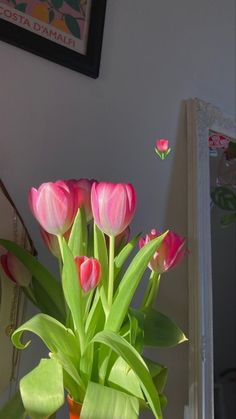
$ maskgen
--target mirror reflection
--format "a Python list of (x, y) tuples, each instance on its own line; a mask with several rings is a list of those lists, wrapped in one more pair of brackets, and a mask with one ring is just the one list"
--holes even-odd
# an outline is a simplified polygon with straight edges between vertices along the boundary
[(230, 138), (221, 133), (209, 131), (209, 140), (210, 179), (211, 199), (211, 231), (212, 265), (213, 309), (214, 358), (214, 397), (215, 419), (234, 419), (236, 408), (236, 306), (236, 196), (236, 144), (235, 139)]

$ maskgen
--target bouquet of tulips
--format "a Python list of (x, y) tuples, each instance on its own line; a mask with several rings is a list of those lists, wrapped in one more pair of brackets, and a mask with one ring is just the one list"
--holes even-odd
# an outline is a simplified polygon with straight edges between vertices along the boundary
[[(152, 307), (157, 295), (161, 276), (180, 261), (186, 252), (184, 248), (185, 240), (173, 232), (166, 232), (160, 235), (154, 228), (144, 239), (138, 235), (130, 240), (130, 224), (136, 209), (136, 194), (132, 184), (115, 184), (81, 179), (43, 183), (38, 189), (32, 188), (29, 193), (29, 202), (32, 212), (40, 226), (41, 234), (50, 251), (58, 259), (61, 281), (56, 278), (32, 255), (14, 243), (1, 238), (0, 243), (8, 252), (1, 257), (1, 275), (19, 284), (32, 302), (39, 308), (40, 312), (13, 332), (11, 338), (14, 345), (21, 350), (29, 346), (30, 342), (23, 343), (21, 339), (24, 332), (30, 332), (41, 338), (49, 351), (48, 359), (41, 359), (39, 365), (20, 380), (19, 391), (0, 412), (0, 418), (19, 419), (27, 417), (34, 419), (43, 419), (55, 416), (56, 411), (64, 404), (66, 392), (71, 418), (92, 419), (138, 419), (140, 409), (151, 409), (155, 418), (162, 419), (162, 411), (166, 404), (166, 398), (163, 393), (167, 376), (167, 368), (148, 359), (143, 354), (146, 346), (167, 347), (176, 345), (186, 340), (185, 335), (173, 321)], [(140, 307), (135, 309), (130, 306), (135, 292), (147, 268), (151, 269), (150, 276)], [(135, 249), (139, 242), (139, 250)]]

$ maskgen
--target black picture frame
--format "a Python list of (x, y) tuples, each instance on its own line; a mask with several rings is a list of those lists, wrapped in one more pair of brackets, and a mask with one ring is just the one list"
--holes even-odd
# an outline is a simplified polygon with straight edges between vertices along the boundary
[(100, 63), (103, 35), (106, 5), (106, 0), (92, 0), (90, 13), (87, 45), (86, 54), (84, 55), (69, 49), (32, 32), (22, 28), (10, 22), (4, 20), (0, 18), (0, 40), (21, 48), (37, 55), (81, 73), (93, 78), (97, 78), (99, 74)]

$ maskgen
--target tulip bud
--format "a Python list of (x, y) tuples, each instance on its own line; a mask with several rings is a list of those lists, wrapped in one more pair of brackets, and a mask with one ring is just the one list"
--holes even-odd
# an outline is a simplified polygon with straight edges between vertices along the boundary
[(65, 181), (59, 181), (52, 183), (54, 182), (43, 183), (38, 190), (32, 187), (29, 193), (29, 203), (33, 214), (43, 229), (49, 233), (57, 235), (63, 235), (71, 226), (75, 216), (74, 197), (73, 191), (69, 184)]
[(156, 146), (155, 150), (158, 156), (163, 160), (167, 157), (171, 150), (171, 148), (169, 148), (169, 141), (166, 139), (160, 139), (156, 141)]
[[(181, 261), (184, 256), (187, 252), (183, 247), (185, 243), (185, 239), (182, 237), (170, 231), (165, 237), (152, 258), (149, 263), (149, 268), (154, 271), (161, 274), (174, 267), (177, 263)], [(145, 245), (150, 241), (159, 236), (159, 235), (155, 229), (152, 229), (148, 236), (147, 234), (145, 238), (141, 238), (139, 242), (139, 247), (141, 248)]]
[(97, 259), (93, 258), (89, 258), (85, 256), (76, 256), (75, 259), (78, 275), (81, 287), (85, 293), (89, 291), (97, 286), (101, 278), (101, 267), (100, 263)]
[(136, 207), (136, 194), (132, 184), (116, 184), (103, 182), (99, 183), (95, 182), (92, 187), (91, 194), (91, 201), (93, 214), (95, 222), (100, 229), (106, 234), (110, 236), (117, 236), (123, 232), (130, 223), (134, 215)]
[(0, 259), (0, 267), (3, 274), (9, 279), (16, 284), (23, 287), (27, 287), (30, 284), (31, 280), (31, 274), (28, 270), (19, 260), (15, 255), (9, 252), (7, 252), (7, 253), (1, 256)]
[(91, 221), (92, 217), (91, 200), (91, 188), (94, 181), (92, 178), (92, 180), (86, 179), (82, 179), (76, 180), (72, 179), (68, 181), (71, 186), (72, 186), (74, 190), (75, 204), (75, 210), (76, 214), (79, 208), (83, 207), (85, 212), (87, 222)]
[[(61, 254), (57, 235), (51, 234), (46, 231), (41, 227), (40, 228), (40, 234), (43, 240), (43, 241), (48, 249), (55, 257), (59, 259), (61, 258)], [(67, 240), (68, 242), (71, 230), (70, 228), (68, 231), (64, 233), (63, 237)]]

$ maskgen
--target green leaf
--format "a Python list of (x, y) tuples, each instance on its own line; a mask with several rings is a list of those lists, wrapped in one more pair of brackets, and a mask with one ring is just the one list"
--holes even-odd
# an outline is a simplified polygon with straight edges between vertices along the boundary
[(87, 225), (85, 213), (83, 207), (79, 208), (71, 231), (69, 240), (68, 245), (74, 257), (75, 256), (86, 256), (87, 254)]
[(21, 379), (20, 384), (20, 390), (23, 403), (24, 406), (31, 419), (44, 419), (56, 412), (64, 403), (63, 373), (61, 365), (57, 361), (50, 359), (42, 359), (37, 367)]
[(62, 282), (64, 294), (66, 301), (71, 312), (75, 330), (78, 332), (81, 346), (81, 350), (83, 353), (84, 339), (85, 341), (83, 318), (83, 292), (80, 286), (77, 270), (74, 260), (74, 258), (64, 238), (62, 240), (63, 256), (64, 262), (62, 276)]
[(47, 269), (33, 256), (27, 251), (15, 243), (4, 239), (0, 239), (0, 244), (15, 255), (31, 273), (34, 278), (35, 278), (56, 307), (61, 314), (61, 318), (65, 318), (65, 308), (64, 301), (61, 284), (57, 281)]
[(169, 318), (160, 312), (150, 308), (145, 317), (144, 324), (144, 344), (148, 346), (169, 347), (175, 346), (187, 340), (186, 336), (184, 334), (180, 328)]
[(104, 311), (108, 311), (107, 297), (106, 299), (108, 287), (108, 259), (107, 248), (104, 234), (103, 233), (96, 225), (94, 222), (94, 257), (99, 260), (99, 261), (101, 265), (101, 270), (102, 274), (101, 279), (99, 286), (99, 290), (101, 299), (104, 309)]
[(27, 3), (18, 3), (15, 7), (15, 9), (24, 13), (26, 9), (27, 5)]
[(115, 362), (110, 371), (107, 381), (110, 386), (118, 390), (126, 392), (140, 399), (144, 399), (143, 393), (141, 389), (139, 380), (134, 372), (124, 360), (120, 356)]
[[(80, 27), (78, 21), (72, 16), (67, 14), (67, 15), (64, 16), (65, 22), (68, 28), (72, 34), (73, 35), (77, 38), (80, 39), (81, 37), (80, 31)], [(67, 0), (67, 4), (68, 2), (68, 0)]]
[(14, 345), (19, 349), (24, 349), (30, 344), (29, 340), (25, 345), (21, 341), (21, 337), (23, 332), (27, 331), (31, 332), (35, 334), (42, 339), (45, 344), (50, 350), (52, 352), (58, 353), (73, 360), (74, 364), (78, 367), (79, 357), (79, 349), (77, 340), (75, 336), (71, 330), (66, 328), (63, 325), (53, 318), (44, 314), (38, 314), (15, 330), (11, 338)]
[(144, 358), (149, 370), (152, 377), (154, 383), (157, 389), (159, 394), (162, 393), (165, 387), (167, 379), (168, 372), (167, 368), (159, 364), (148, 359)]
[(82, 403), (83, 397), (85, 394), (85, 386), (79, 374), (77, 369), (69, 357), (64, 357), (62, 356), (58, 353), (50, 353), (50, 358), (56, 360), (60, 363), (63, 368), (63, 373), (65, 385), (66, 389), (67, 389), (74, 400), (81, 401)]
[(123, 338), (115, 333), (108, 331), (101, 331), (93, 338), (92, 342), (97, 342), (105, 344), (120, 356), (124, 359), (137, 376), (140, 382), (140, 384), (147, 400), (154, 414), (157, 419), (162, 419), (162, 415), (160, 406), (159, 397), (157, 391), (153, 382), (147, 366), (142, 358), (134, 348)]
[(129, 266), (117, 290), (105, 327), (106, 330), (112, 330), (118, 332), (124, 320), (128, 310), (129, 305), (133, 297), (137, 287), (148, 265), (151, 258), (160, 245), (167, 233), (167, 232), (162, 235), (152, 240), (146, 245), (142, 248), (138, 252)]
[(134, 249), (140, 237), (140, 234), (139, 234), (133, 238), (130, 242), (125, 245), (125, 246), (114, 259), (116, 275), (117, 275), (118, 271), (120, 270), (131, 253)]
[(38, 281), (33, 277), (32, 278), (32, 283), (33, 295), (35, 296), (35, 300), (36, 300), (34, 304), (39, 308), (41, 312), (49, 315), (55, 318), (59, 321), (63, 323), (65, 322), (65, 316), (63, 316), (56, 305), (40, 282)]
[(0, 418), (3, 419), (24, 419), (25, 415), (25, 409), (23, 405), (20, 393), (20, 391), (16, 391), (18, 392), (0, 409)]
[(129, 319), (130, 323), (130, 341), (131, 345), (135, 347), (136, 350), (140, 353), (142, 353), (143, 349), (144, 341), (144, 315), (141, 311), (130, 308), (128, 314)]
[(86, 322), (85, 331), (86, 329), (86, 337), (88, 342), (90, 341), (95, 334), (96, 333), (104, 328), (105, 318), (105, 316), (100, 297), (98, 292), (96, 292), (94, 300)]
[(139, 412), (139, 404), (137, 399), (124, 393), (108, 387), (106, 387), (96, 383), (90, 382), (88, 386), (81, 413), (81, 419), (122, 419), (137, 419)]
[(216, 187), (211, 193), (211, 197), (214, 204), (224, 210), (235, 211), (236, 211), (236, 194), (229, 189), (230, 188), (222, 187)]
[(59, 9), (60, 9), (60, 8), (62, 5), (64, 0), (51, 0), (51, 2), (54, 8)]
[(223, 216), (221, 217), (221, 221), (220, 221), (222, 226), (224, 227), (228, 227), (226, 226), (230, 225), (236, 221), (236, 211), (235, 213), (228, 215)]
[(66, 3), (73, 9), (77, 11), (80, 11), (80, 0), (65, 0), (65, 4)]

